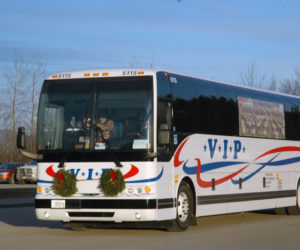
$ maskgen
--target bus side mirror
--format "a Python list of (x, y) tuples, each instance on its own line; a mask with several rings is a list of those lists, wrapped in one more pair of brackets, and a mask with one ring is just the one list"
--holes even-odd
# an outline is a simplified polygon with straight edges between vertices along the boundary
[(159, 145), (166, 145), (170, 143), (170, 133), (169, 128), (167, 124), (161, 124), (160, 127), (158, 135), (158, 141)]
[(25, 149), (26, 145), (26, 138), (25, 129), (24, 127), (20, 127), (18, 128), (17, 141), (17, 148), (20, 149)]

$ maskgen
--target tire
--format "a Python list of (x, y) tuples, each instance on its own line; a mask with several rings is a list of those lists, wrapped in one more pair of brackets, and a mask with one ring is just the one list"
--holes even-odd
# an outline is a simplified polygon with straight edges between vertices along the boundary
[(296, 206), (291, 207), (287, 207), (287, 211), (289, 215), (300, 215), (300, 181), (299, 181), (297, 186), (296, 195)]
[(176, 218), (171, 228), (168, 228), (168, 231), (183, 231), (187, 229), (192, 222), (194, 214), (194, 201), (193, 194), (189, 185), (185, 182), (183, 182), (180, 186), (178, 190), (176, 206)]

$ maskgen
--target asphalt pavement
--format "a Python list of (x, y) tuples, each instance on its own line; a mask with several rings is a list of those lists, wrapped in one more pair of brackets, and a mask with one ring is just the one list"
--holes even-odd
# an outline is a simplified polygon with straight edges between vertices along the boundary
[(36, 185), (34, 184), (0, 184), (0, 208), (4, 208), (23, 207), (29, 207), (34, 206), (34, 199), (36, 192)]

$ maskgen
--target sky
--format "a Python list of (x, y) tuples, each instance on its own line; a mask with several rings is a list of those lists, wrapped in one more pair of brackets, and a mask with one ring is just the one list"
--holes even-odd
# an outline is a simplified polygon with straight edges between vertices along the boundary
[(294, 0), (110, 0), (0, 0), (0, 67), (12, 64), (15, 53), (22, 55), (26, 63), (30, 63), (30, 55), (39, 53), (49, 75), (59, 72), (99, 67), (126, 67), (131, 66), (159, 68), (228, 82), (239, 83), (241, 73), (246, 72), (248, 66), (254, 62), (259, 72), (268, 76), (273, 75), (280, 79), (290, 78), (294, 73), (295, 68), (300, 66), (300, 0)]

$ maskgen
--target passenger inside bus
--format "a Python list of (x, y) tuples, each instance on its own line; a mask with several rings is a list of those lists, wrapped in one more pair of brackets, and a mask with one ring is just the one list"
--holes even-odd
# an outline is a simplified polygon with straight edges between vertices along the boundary
[(97, 138), (97, 142), (103, 142), (103, 139), (106, 140), (110, 139), (113, 134), (114, 130), (114, 122), (108, 118), (108, 114), (107, 110), (103, 109), (99, 111), (99, 118), (96, 122), (96, 128), (98, 128)]
[(89, 134), (89, 130), (91, 126), (90, 118), (88, 114), (88, 112), (86, 112), (82, 119), (77, 120), (75, 115), (72, 116), (70, 123), (69, 123), (71, 127), (67, 126), (69, 127), (66, 129), (67, 134), (64, 135), (64, 147), (73, 148), (78, 149), (89, 148), (89, 142), (90, 138)]
[(140, 112), (137, 116), (130, 118), (126, 119), (124, 123), (124, 136), (127, 137), (137, 139), (142, 139), (147, 137), (146, 132), (148, 125), (148, 121), (149, 120), (145, 119), (145, 112)]
[(72, 118), (70, 122), (71, 127), (74, 128), (81, 128), (86, 127), (84, 128), (90, 127), (90, 119), (86, 114), (82, 121), (77, 121), (76, 123), (76, 117), (74, 116), (72, 116)]

